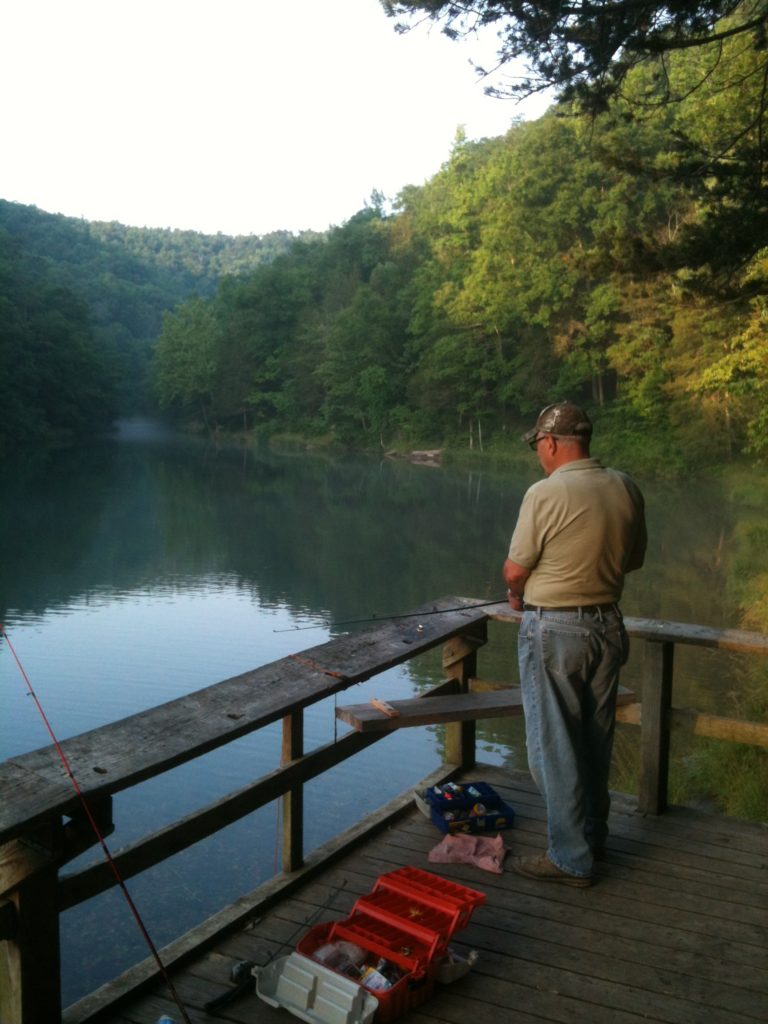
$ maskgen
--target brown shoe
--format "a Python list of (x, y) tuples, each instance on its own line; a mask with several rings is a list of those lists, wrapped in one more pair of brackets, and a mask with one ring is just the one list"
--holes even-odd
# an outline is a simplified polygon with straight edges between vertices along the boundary
[(515, 857), (509, 863), (511, 869), (521, 876), (531, 879), (561, 883), (577, 887), (588, 887), (592, 885), (592, 876), (576, 876), (560, 870), (545, 854), (537, 857)]

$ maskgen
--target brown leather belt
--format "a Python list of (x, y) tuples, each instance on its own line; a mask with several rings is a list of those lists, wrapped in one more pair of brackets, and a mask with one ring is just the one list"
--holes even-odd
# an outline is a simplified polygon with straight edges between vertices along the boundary
[(523, 603), (523, 611), (549, 612), (557, 612), (594, 614), (609, 611), (617, 611), (617, 603), (613, 602), (612, 603), (593, 605), (552, 607), (537, 606)]

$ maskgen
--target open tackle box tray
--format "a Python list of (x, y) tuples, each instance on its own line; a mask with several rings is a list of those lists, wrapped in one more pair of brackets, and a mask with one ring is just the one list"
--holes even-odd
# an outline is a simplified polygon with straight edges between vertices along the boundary
[(347, 919), (312, 926), (291, 954), (254, 971), (258, 996), (273, 1006), (281, 1006), (311, 1024), (368, 1024), (376, 1013), (376, 1024), (383, 1024), (422, 1004), (432, 993), (435, 980), (448, 980), (467, 971), (473, 960), (463, 961), (458, 971), (449, 943), (454, 933), (467, 925), (474, 909), (485, 902), (485, 894), (416, 868), (406, 867), (380, 876), (371, 892), (359, 898)]
[(473, 834), (495, 832), (512, 826), (514, 821), (514, 810), (506, 804), (494, 789), (486, 783), (479, 781), (459, 784), (450, 782), (428, 788), (421, 794), (414, 794), (416, 803), (425, 815), (431, 819), (438, 829), (446, 834), (467, 833)]

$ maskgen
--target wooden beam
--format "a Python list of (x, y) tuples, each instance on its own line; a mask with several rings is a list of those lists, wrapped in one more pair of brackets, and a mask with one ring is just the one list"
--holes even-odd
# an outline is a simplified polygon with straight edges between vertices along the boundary
[(641, 813), (659, 815), (666, 809), (669, 765), (669, 746), (670, 740), (669, 719), (673, 674), (674, 644), (670, 642), (646, 644), (642, 694), (641, 761), (641, 772), (639, 784), (638, 805)]
[[(293, 787), (304, 783), (384, 738), (386, 734), (373, 732), (363, 735), (353, 732), (269, 773), (253, 783), (193, 812), (184, 818), (114, 853), (113, 857), (122, 878), (127, 879), (177, 853), (243, 817), (248, 813), (279, 798)], [(61, 879), (59, 886), (58, 907), (62, 912), (110, 888), (114, 883), (114, 875), (108, 863), (98, 863)], [(451, 679), (427, 692), (439, 694), (449, 692), (456, 684)]]
[[(325, 869), (335, 860), (375, 833), (388, 827), (396, 818), (412, 809), (414, 789), (418, 791), (443, 783), (456, 775), (458, 765), (443, 764), (407, 791), (395, 797), (376, 811), (365, 816), (361, 821), (324, 843), (307, 856), (303, 867), (289, 876), (281, 874), (270, 879), (160, 950), (161, 960), (167, 969), (174, 969), (207, 949), (222, 935), (232, 931), (279, 900), (284, 899), (305, 882)], [(94, 1019), (102, 1019), (103, 1015), (157, 979), (159, 971), (155, 958), (149, 957), (121, 975), (66, 1009), (61, 1018), (62, 1024), (87, 1024)], [(0, 1017), (1, 1024), (6, 1024), (5, 1018)], [(350, 738), (361, 739), (356, 733)]]
[(640, 726), (642, 719), (642, 705), (638, 702), (631, 702), (621, 706), (617, 706), (616, 715), (616, 721), (625, 724)]
[(53, 851), (44, 845), (27, 839), (17, 839), (0, 847), (0, 897), (14, 891), (28, 879), (56, 864)]
[[(282, 797), (283, 822), (282, 831), (282, 864), (284, 872), (289, 873), (301, 867), (303, 862), (304, 830), (304, 818), (303, 783), (299, 782)], [(304, 757), (304, 710), (298, 710), (283, 720), (283, 731), (281, 757), (281, 765), (285, 766)]]
[[(25, 870), (23, 863), (24, 847), (19, 843), (12, 857), (13, 873), (25, 879), (15, 887), (8, 900), (13, 906), (14, 932), (0, 941), (0, 1021), (4, 1024), (39, 1024), (59, 1021), (61, 1017), (59, 923), (56, 894), (57, 888), (57, 869), (53, 857), (49, 856), (48, 863), (41, 866), (40, 854), (27, 846), (29, 863)], [(7, 921), (9, 912), (6, 908), (2, 917)]]
[(768, 655), (768, 636), (760, 633), (731, 629), (718, 629), (692, 624), (627, 617), (624, 622), (630, 636), (654, 642), (682, 643), (691, 646), (697, 646), (757, 655)]
[[(668, 714), (668, 721), (673, 729), (703, 737), (768, 748), (768, 724), (744, 721), (701, 713), (693, 709), (681, 709), (671, 708)], [(642, 703), (631, 703), (626, 706), (617, 708), (616, 720), (625, 724), (642, 726)]]
[(671, 709), (670, 718), (672, 726), (699, 736), (768, 748), (768, 724), (744, 721), (701, 713), (693, 709)]
[[(279, 798), (292, 789), (350, 757), (383, 736), (375, 734), (364, 736), (352, 732), (335, 743), (330, 743), (236, 791), (194, 812), (174, 823), (114, 853), (113, 858), (122, 878), (127, 879), (181, 851), (243, 817), (247, 814)], [(112, 887), (115, 877), (108, 863), (98, 863), (61, 879), (58, 903), (59, 909), (63, 911)]]
[[(475, 691), (437, 697), (394, 700), (388, 702), (398, 713), (396, 717), (389, 716), (369, 704), (337, 706), (336, 713), (339, 718), (360, 732), (390, 732), (396, 729), (451, 722), (504, 717), (517, 717), (523, 714), (521, 693), (519, 687)], [(635, 701), (635, 693), (620, 686), (616, 707), (631, 704)], [(471, 688), (475, 682), (473, 678), (469, 683)]]
[(0, 942), (15, 937), (18, 930), (18, 918), (15, 905), (11, 900), (5, 899), (0, 899)]
[[(655, 642), (668, 642), (726, 650), (759, 655), (768, 655), (768, 635), (756, 632), (730, 629), (719, 629), (686, 623), (630, 617), (624, 617), (624, 624), (630, 636)], [(488, 618), (494, 621), (516, 624), (520, 622), (523, 613), (512, 610), (505, 602), (490, 606), (487, 610)]]
[[(474, 625), (486, 622), (485, 602), (446, 596), (410, 614), (333, 640), (65, 741), (61, 745), (82, 790), (91, 800), (116, 793), (283, 718), (322, 699), (440, 645), (458, 633), (471, 633)], [(0, 764), (0, 790), (5, 795), (0, 805), (0, 845), (59, 815), (76, 813), (79, 799), (62, 772), (60, 758), (51, 745)]]
[(484, 638), (466, 635), (462, 635), (453, 638), (443, 646), (442, 655), (442, 664), (444, 670), (472, 655), (482, 646), (488, 641)]
[(469, 691), (473, 693), (485, 692), (489, 692), (509, 689), (511, 685), (507, 682), (499, 682), (473, 677), (468, 680), (469, 686)]
[(388, 732), (400, 728), (413, 727), (432, 724), (522, 715), (522, 704), (519, 687), (489, 692), (460, 694), (438, 697), (395, 700), (388, 701), (398, 713), (397, 717), (388, 716), (368, 703), (336, 707), (336, 716), (360, 732)]
[[(449, 678), (456, 680), (460, 693), (468, 693), (470, 678), (477, 676), (477, 649), (487, 642), (487, 618), (468, 625), (461, 633), (451, 638), (443, 647), (443, 669)], [(445, 738), (445, 752), (446, 760), (460, 765), (465, 770), (471, 769), (476, 761), (476, 726), (474, 717), (466, 719), (455, 719), (446, 727)]]

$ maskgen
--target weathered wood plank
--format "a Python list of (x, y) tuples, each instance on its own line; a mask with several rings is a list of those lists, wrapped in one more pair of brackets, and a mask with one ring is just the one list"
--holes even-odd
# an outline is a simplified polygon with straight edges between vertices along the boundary
[[(575, 948), (587, 948), (596, 952), (601, 948), (615, 949), (617, 957), (623, 952), (647, 966), (662, 966), (697, 977), (768, 993), (768, 973), (764, 959), (744, 954), (745, 944), (724, 942), (719, 936), (703, 936), (668, 918), (653, 923), (638, 921), (626, 912), (630, 903), (615, 889), (610, 903), (603, 907), (590, 907), (588, 919), (574, 912), (574, 907), (539, 895), (535, 891), (511, 890), (507, 878), (481, 877), (474, 871), (474, 887), (485, 891), (497, 926), (518, 933), (521, 928), (532, 929), (537, 936), (555, 936), (555, 929), (562, 929), (556, 939)], [(347, 914), (354, 899), (370, 890), (377, 877), (375, 872), (364, 874), (364, 866), (345, 860), (322, 874), (322, 880), (303, 887), (295, 897), (281, 903), (273, 912), (297, 923), (296, 937), (317, 920), (334, 919)], [(445, 869), (438, 866), (431, 869), (439, 872)], [(461, 879), (471, 886), (472, 880)], [(596, 943), (592, 933), (598, 933)]]
[[(256, 781), (113, 853), (113, 860), (122, 878), (126, 880), (201, 840), (283, 795), (287, 791), (305, 783), (385, 737), (385, 733), (369, 733), (365, 735), (355, 732), (315, 749), (309, 754), (277, 769)], [(100, 862), (62, 877), (59, 888), (59, 911), (66, 910), (110, 888), (114, 883), (114, 875), (109, 863)], [(423, 699), (438, 691), (449, 690), (455, 684), (449, 680), (419, 697)]]
[[(282, 938), (288, 934), (288, 943), (293, 944), (304, 929), (301, 924), (315, 923), (312, 915), (307, 916), (306, 912), (291, 913), (292, 907), (281, 904), (255, 927), (254, 946), (238, 945), (237, 950), (248, 952), (255, 947), (257, 957), (263, 953), (264, 945), (275, 932)], [(495, 1020), (508, 1018), (511, 1009), (501, 998), (496, 1002), (494, 977), (480, 968), (478, 978), (483, 993), (480, 999), (475, 995), (466, 1015), (455, 1019), (463, 1024), (467, 1020), (483, 1019), (492, 1022), (491, 1011), (495, 1016)], [(588, 1024), (599, 1021), (603, 1024), (639, 1024), (641, 1016), (619, 1013), (613, 1016), (598, 1006), (588, 1007), (584, 1004), (567, 1000), (564, 1009), (574, 1014), (576, 1019)], [(468, 977), (453, 985), (438, 988), (436, 994), (416, 1012), (432, 1019), (434, 1013), (439, 1021), (443, 1015), (441, 996), (447, 994), (451, 1001), (461, 993), (468, 994)], [(470, 926), (470, 930), (457, 934), (455, 945), (461, 949), (477, 946), (474, 929)], [(532, 999), (539, 999), (542, 993), (537, 993), (535, 987), (521, 984), (519, 998), (524, 1006)], [(337, 913), (321, 913), (317, 920), (329, 920), (349, 913), (350, 906), (338, 907)], [(370, 878), (367, 885), (360, 884), (355, 891), (356, 896), (370, 890), (371, 882)], [(484, 916), (496, 916), (496, 907), (484, 911)], [(407, 1024), (414, 1019), (414, 1013), (408, 1013), (402, 1019)], [(513, 1019), (517, 1021), (520, 1007), (515, 1003)], [(481, 949), (481, 959), (488, 960), (487, 950)], [(235, 949), (230, 941), (224, 946), (231, 952)], [(293, 921), (299, 922), (298, 930), (293, 929)], [(520, 978), (520, 972), (516, 970), (515, 975)], [(286, 929), (286, 920), (291, 922)], [(473, 886), (478, 887), (477, 878)], [(527, 1014), (520, 1019), (527, 1020)]]
[[(468, 693), (470, 678), (477, 676), (477, 649), (487, 641), (487, 617), (483, 620), (468, 627), (459, 637), (455, 637), (443, 646), (442, 658), (443, 670), (448, 677), (456, 681), (459, 693)], [(473, 718), (447, 723), (444, 739), (445, 759), (458, 765), (467, 770), (476, 762), (476, 722)]]
[(672, 708), (670, 714), (670, 724), (674, 727), (698, 736), (764, 747), (768, 747), (768, 724), (734, 719), (702, 713), (693, 709), (678, 709)]
[[(669, 724), (672, 728), (698, 736), (761, 747), (768, 747), (768, 724), (711, 715), (692, 709), (670, 708), (667, 717)], [(633, 703), (617, 711), (616, 719), (624, 724), (642, 726), (642, 703)]]
[(56, 864), (54, 853), (43, 845), (24, 839), (16, 839), (0, 847), (0, 898), (15, 889), (26, 880)]
[(443, 646), (442, 657), (443, 668), (446, 669), (472, 655), (487, 642), (487, 638), (483, 636), (462, 635), (453, 638)]
[[(729, 866), (726, 847), (743, 842), (745, 853), (754, 858), (751, 839), (765, 834), (759, 829), (693, 811), (660, 819), (637, 816), (633, 802), (616, 799), (612, 813), (608, 860), (600, 865), (599, 883), (587, 891), (543, 885), (507, 872), (496, 876), (466, 865), (429, 865), (426, 855), (441, 835), (415, 810), (327, 868), (260, 911), (247, 930), (228, 934), (217, 947), (217, 956), (190, 962), (177, 981), (197, 1015), (205, 999), (219, 991), (229, 963), (240, 958), (263, 963), (290, 950), (311, 924), (346, 916), (359, 895), (369, 891), (381, 873), (406, 865), (418, 866), (487, 893), (487, 902), (455, 940), (459, 949), (478, 948), (479, 963), (462, 982), (439, 989), (428, 1003), (403, 1017), (403, 1024), (465, 1023), (490, 1024), (513, 1017), (527, 1024), (546, 1021), (574, 1024), (638, 1024), (651, 1020), (671, 1024), (751, 1024), (765, 1018), (767, 984), (765, 912), (748, 870), (744, 873), (745, 891), (733, 891), (730, 884), (747, 865)], [(489, 782), (519, 811), (515, 827), (502, 834), (515, 853), (541, 852), (546, 843), (543, 805), (531, 780), (519, 772), (479, 765), (476, 776)], [(173, 1017), (173, 1007), (159, 989), (107, 1021), (142, 1024), (162, 1007)], [(279, 1021), (287, 1016), (248, 997), (223, 1015), (238, 1024)], [(644, 854), (622, 854), (621, 849), (643, 849)]]
[(674, 645), (666, 641), (662, 643), (650, 643), (646, 645), (643, 678), (643, 703), (640, 747), (641, 769), (639, 784), (639, 808), (644, 813), (659, 815), (666, 808), (669, 765), (669, 718), (673, 677)]
[[(749, 904), (739, 892), (731, 893), (727, 886), (713, 886), (713, 874), (703, 881), (690, 878), (684, 870), (671, 877), (657, 859), (628, 858), (625, 865), (612, 855), (597, 871), (601, 881), (589, 891), (589, 906), (609, 910), (620, 887), (623, 898), (655, 906), (670, 922), (677, 912), (706, 916), (713, 922), (713, 933), (723, 938), (754, 943), (765, 950), (768, 939), (765, 922), (767, 913), (765, 897), (754, 896)], [(428, 867), (425, 860), (427, 852), (441, 838), (436, 831), (434, 838), (398, 831), (396, 840), (388, 834), (379, 835), (366, 846), (363, 857), (377, 867), (384, 862), (398, 867), (413, 864)], [(525, 834), (516, 827), (503, 835), (515, 855), (531, 856), (543, 853), (546, 847), (545, 832)], [(547, 886), (549, 898), (568, 904), (578, 915), (580, 904), (578, 891), (562, 886)], [(517, 880), (517, 876), (508, 883), (514, 888), (532, 892), (526, 879)], [(477, 877), (477, 869), (466, 868), (465, 878)], [(447, 870), (439, 865), (438, 871)]]
[[(304, 790), (303, 783), (291, 787), (282, 797), (282, 867), (284, 872), (288, 873), (301, 868), (303, 861), (304, 839)], [(286, 766), (302, 758), (304, 753), (304, 719), (303, 710), (297, 710), (283, 720), (283, 730), (281, 754), (281, 766)]]
[[(0, 1021), (9, 1024), (36, 1024), (59, 1021), (61, 1010), (59, 925), (55, 899), (57, 880), (55, 863), (51, 863), (42, 870), (37, 858), (32, 853), (33, 863), (28, 871), (21, 873), (26, 880), (16, 886), (9, 900), (15, 907), (15, 926), (12, 935), (0, 944)], [(21, 851), (16, 851), (15, 861), (17, 868)]]
[[(682, 643), (693, 646), (699, 646), (759, 655), (768, 655), (768, 636), (761, 633), (731, 629), (720, 629), (692, 624), (634, 617), (624, 617), (624, 623), (629, 635), (636, 638), (659, 642)], [(513, 610), (503, 601), (486, 609), (489, 618), (495, 621), (510, 623), (519, 623), (523, 613)]]
[(18, 920), (16, 908), (13, 902), (7, 899), (0, 898), (0, 941), (14, 938), (18, 929)]
[[(254, 783), (242, 788), (127, 846), (112, 855), (122, 878), (127, 879), (179, 852), (278, 798), (291, 789), (306, 782), (358, 752), (382, 736), (364, 736), (355, 733), (314, 750), (307, 756), (275, 770)], [(115, 877), (109, 863), (97, 863), (63, 878), (60, 884), (59, 909), (65, 910), (110, 888)]]
[[(388, 701), (397, 713), (396, 717), (388, 716), (371, 704), (342, 705), (336, 708), (336, 716), (360, 732), (391, 731), (395, 729), (447, 722), (518, 716), (522, 715), (522, 699), (519, 687), (486, 689), (440, 697), (430, 697), (426, 703), (422, 697)], [(616, 706), (633, 703), (636, 695), (627, 689), (620, 687)], [(475, 680), (470, 680), (471, 687)]]
[[(359, 843), (374, 831), (385, 828), (393, 819), (412, 808), (410, 793), (394, 798), (377, 811), (314, 850), (306, 859), (303, 867), (290, 875), (277, 875), (165, 947), (160, 951), (163, 962), (169, 969), (185, 963), (198, 953), (207, 950), (217, 937), (240, 925), (282, 896), (288, 893), (319, 872), (343, 852)], [(140, 991), (157, 978), (158, 970), (155, 960), (149, 957), (125, 973), (66, 1009), (62, 1017), (62, 1024), (84, 1024), (116, 1001), (123, 1001), (129, 993)], [(454, 773), (443, 766), (425, 778), (419, 785), (428, 786), (444, 781)]]
[[(704, 950), (723, 963), (722, 980), (727, 981), (727, 962), (742, 965), (765, 982), (766, 955), (765, 928), (742, 925), (701, 912), (705, 902), (699, 899), (692, 909), (684, 910), (661, 903), (651, 888), (641, 894), (639, 888), (611, 878), (612, 869), (601, 867), (602, 879), (589, 893), (590, 925), (629, 939), (636, 937), (650, 944), (700, 955)], [(341, 882), (359, 892), (369, 891), (382, 871), (408, 865), (420, 866), (441, 874), (449, 873), (455, 880), (488, 893), (489, 903), (503, 919), (508, 913), (513, 919), (518, 912), (572, 924), (581, 920), (584, 902), (571, 890), (547, 886), (543, 893), (507, 872), (500, 876), (493, 876), (464, 865), (428, 865), (426, 853), (436, 843), (437, 833), (429, 840), (416, 840), (409, 834), (410, 818), (406, 826), (382, 835), (364, 848), (364, 855), (355, 857), (354, 862), (344, 859), (321, 877), (331, 887)], [(530, 848), (510, 838), (514, 853), (527, 855), (541, 852), (543, 844)]]
[[(673, 957), (674, 967), (663, 950), (656, 950), (651, 941), (646, 948), (647, 964), (641, 958), (639, 971), (634, 971), (635, 955), (643, 946), (628, 939), (619, 945), (614, 965), (606, 969), (601, 961), (613, 959), (611, 953), (592, 948), (596, 929), (574, 924), (573, 910), (561, 923), (539, 921), (537, 914), (518, 916), (516, 904), (519, 895), (510, 894), (503, 900), (503, 881), (485, 875), (480, 885), (488, 894), (488, 905), (474, 915), (469, 929), (457, 937), (459, 944), (469, 944), (481, 950), (481, 956), (477, 971), (483, 980), (483, 1001), (494, 998), (486, 989), (510, 971), (502, 966), (510, 961), (527, 960), (525, 972), (515, 971), (517, 978), (527, 977), (532, 988), (553, 968), (546, 962), (554, 948), (556, 958), (568, 957), (566, 970), (590, 979), (585, 983), (597, 987), (602, 983), (612, 1011), (621, 997), (622, 982), (632, 979), (624, 998), (631, 1001), (637, 993), (636, 974), (646, 983), (651, 1006), (660, 1009), (667, 993), (679, 1004), (690, 1000), (695, 1004), (711, 994), (720, 999), (734, 991), (727, 981), (727, 964), (721, 968), (722, 980), (709, 989), (707, 970), (715, 965), (714, 959), (699, 961), (695, 951)], [(329, 901), (327, 896), (316, 909), (322, 910), (319, 915), (294, 900), (275, 909), (256, 929), (263, 936), (279, 934), (282, 940), (293, 944), (304, 929), (317, 920), (329, 920), (347, 913), (349, 906), (336, 906), (335, 912), (325, 905)], [(740, 1000), (749, 1008), (756, 1004), (755, 993), (749, 991), (753, 975), (745, 971), (746, 991), (740, 991), (739, 978), (732, 974), (736, 1004)], [(363, 876), (355, 883), (354, 895), (368, 891), (373, 879)], [(592, 1006), (593, 1019), (609, 1019), (607, 1009)], [(349, 876), (346, 866), (333, 873), (346, 882)], [(648, 1018), (649, 1008), (644, 995), (640, 1016)], [(530, 902), (537, 908), (551, 901), (533, 897)], [(450, 991), (469, 992), (463, 983)], [(603, 945), (614, 948), (610, 939), (600, 939)], [(541, 958), (529, 954), (533, 945)], [(422, 1011), (430, 1014), (433, 1000)], [(681, 1010), (675, 1019), (680, 1020), (685, 1011)], [(455, 878), (453, 867), (446, 871)], [(463, 876), (454, 880), (465, 882)], [(478, 886), (476, 873), (473, 883)], [(694, 971), (690, 978), (685, 972)], [(291, 922), (286, 929), (285, 919)]]
[(430, 697), (427, 701), (419, 698), (412, 699), (392, 700), (388, 701), (398, 713), (397, 718), (388, 716), (370, 704), (360, 704), (339, 706), (335, 709), (337, 717), (361, 732), (378, 731), (391, 731), (400, 728), (474, 719), (522, 715), (522, 704), (519, 687), (489, 692)]
[[(114, 793), (192, 759), (441, 644), (485, 619), (485, 607), (473, 609), (480, 602), (448, 597), (422, 608), (424, 619), (404, 618), (334, 640), (65, 741), (61, 745), (84, 793), (99, 796)], [(0, 764), (0, 786), (6, 797), (0, 806), (0, 843), (28, 831), (31, 826), (58, 813), (70, 814), (79, 804), (53, 747), (45, 747)]]

